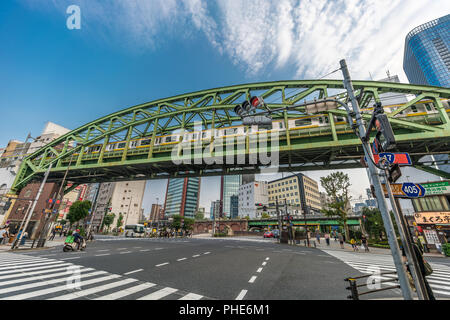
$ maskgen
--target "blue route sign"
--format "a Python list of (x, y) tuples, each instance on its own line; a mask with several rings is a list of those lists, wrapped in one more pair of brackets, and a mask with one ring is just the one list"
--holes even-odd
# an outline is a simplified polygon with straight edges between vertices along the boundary
[(403, 183), (402, 186), (402, 190), (407, 197), (412, 198), (418, 198), (425, 195), (425, 189), (422, 185), (418, 184), (410, 183)]
[[(412, 165), (412, 161), (408, 153), (382, 153), (378, 154), (373, 154), (375, 163), (379, 163), (380, 158), (386, 158), (387, 160), (390, 164), (406, 165)], [(367, 162), (367, 158), (365, 156), (364, 158), (365, 162)]]

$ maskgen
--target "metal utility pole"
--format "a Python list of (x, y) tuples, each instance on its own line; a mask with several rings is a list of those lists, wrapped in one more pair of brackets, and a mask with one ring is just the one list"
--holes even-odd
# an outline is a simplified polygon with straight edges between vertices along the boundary
[(40, 187), (28, 213), (28, 216), (24, 226), (20, 235), (16, 240), (11, 249), (17, 249), (20, 247), (20, 243), (24, 233), (27, 228), (33, 214), (35, 207), (44, 187), (51, 170), (52, 166), (52, 162), (44, 175), (44, 178), (41, 183)]
[[(351, 115), (356, 117), (356, 124), (359, 131), (358, 134), (363, 144), (365, 156), (366, 156), (371, 180), (373, 183), (378, 204), (384, 224), (394, 262), (403, 296), (405, 300), (412, 300), (413, 298), (411, 289), (409, 285), (406, 268), (402, 262), (402, 255), (399, 248), (394, 230), (392, 221), (390, 216), (377, 168), (372, 160), (373, 156), (371, 148), (365, 139), (366, 131), (361, 114), (358, 102), (356, 98), (347, 65), (345, 60), (341, 60), (340, 63), (344, 78), (344, 86), (347, 91), (349, 99), (352, 105), (353, 111)], [(353, 121), (348, 124), (353, 126)]]
[(429, 296), (426, 287), (423, 276), (420, 271), (415, 251), (412, 245), (413, 242), (405, 220), (403, 214), (399, 211), (400, 208), (398, 200), (394, 198), (390, 184), (388, 180), (388, 170), (389, 169), (385, 168), (385, 174), (384, 178), (386, 187), (391, 204), (394, 214), (395, 219), (398, 227), (406, 257), (407, 257), (409, 269), (413, 278), (419, 299), (422, 300), (429, 300)]
[(278, 223), (279, 235), (279, 241), (281, 244), (281, 240), (282, 226), (280, 214), (278, 200), (278, 196), (276, 196), (276, 211)]

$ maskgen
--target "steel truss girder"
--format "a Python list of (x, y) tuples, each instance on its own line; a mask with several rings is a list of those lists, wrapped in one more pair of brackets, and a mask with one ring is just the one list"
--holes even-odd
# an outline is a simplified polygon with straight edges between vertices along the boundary
[[(230, 114), (236, 104), (240, 103), (254, 95), (263, 96), (269, 109), (274, 109), (295, 104), (307, 100), (332, 96), (346, 100), (342, 80), (309, 80), (307, 81), (283, 81), (240, 85), (195, 92), (158, 100), (128, 108), (93, 121), (55, 140), (29, 156), (23, 161), (12, 188), (12, 192), (17, 192), (29, 182), (40, 178), (52, 162), (50, 180), (58, 179), (67, 168), (66, 160), (76, 153), (80, 154), (69, 167), (68, 180), (78, 183), (140, 179), (153, 179), (166, 171), (168, 176), (182, 176), (188, 167), (175, 170), (173, 165), (165, 166), (167, 159), (154, 153), (154, 138), (147, 157), (135, 156), (128, 148), (112, 162), (105, 158), (105, 144), (117, 141), (128, 141), (141, 137), (153, 137), (182, 129), (192, 129), (200, 122), (204, 129), (213, 129), (240, 124), (240, 118)], [(337, 129), (331, 115), (344, 115), (346, 111), (338, 109), (329, 111), (331, 129), (327, 134), (295, 137), (287, 133), (286, 146), (281, 146), (280, 156), (288, 167), (304, 171), (309, 170), (358, 167), (358, 159), (362, 153), (359, 142), (354, 134)], [(437, 87), (392, 83), (388, 82), (354, 81), (354, 88), (363, 93), (364, 105), (373, 98), (377, 101), (380, 94), (390, 92), (409, 94), (434, 99), (441, 119), (441, 125), (431, 125), (392, 118), (397, 113), (412, 106), (411, 102), (389, 115), (402, 151), (408, 151), (420, 144), (424, 145), (438, 143), (437, 152), (449, 152), (450, 130), (450, 121), (439, 99), (450, 99), (450, 89)], [(191, 166), (196, 169), (190, 175), (218, 175), (227, 174), (226, 166), (215, 168), (218, 172), (207, 172), (208, 166)], [(98, 158), (85, 160), (85, 148), (94, 144), (103, 145)], [(288, 119), (304, 114), (304, 108), (274, 114), (274, 119)], [(353, 159), (336, 163), (330, 159), (338, 159), (342, 152)], [(368, 120), (371, 115), (364, 115)], [(257, 164), (251, 171), (259, 167)], [(330, 95), (331, 90), (336, 92)]]

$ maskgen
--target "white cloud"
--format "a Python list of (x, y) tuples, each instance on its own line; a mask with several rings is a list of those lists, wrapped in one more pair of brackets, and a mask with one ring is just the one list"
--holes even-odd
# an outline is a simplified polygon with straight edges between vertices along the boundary
[[(287, 67), (291, 69), (293, 78), (318, 78), (338, 67), (340, 59), (346, 58), (354, 78), (369, 79), (369, 71), (376, 79), (385, 77), (387, 68), (393, 74), (400, 74), (401, 80), (406, 81), (402, 68), (405, 35), (416, 26), (441, 16), (450, 11), (450, 1), (442, 0), (253, 0), (219, 0), (215, 2), (203, 0), (119, 0), (111, 1), (77, 0), (82, 9), (83, 27), (100, 34), (105, 39), (113, 38), (127, 47), (153, 49), (173, 37), (196, 37), (199, 30), (218, 52), (228, 57), (237, 65), (255, 75), (265, 71)], [(53, 6), (63, 13), (66, 6), (74, 1), (53, 1)], [(32, 2), (32, 7), (37, 7), (37, 2)]]

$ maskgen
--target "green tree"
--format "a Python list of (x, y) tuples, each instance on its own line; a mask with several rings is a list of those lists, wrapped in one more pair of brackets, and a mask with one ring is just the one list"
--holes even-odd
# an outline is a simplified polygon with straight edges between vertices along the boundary
[(351, 208), (350, 203), (351, 198), (349, 194), (349, 189), (351, 185), (350, 180), (348, 175), (342, 172), (338, 171), (339, 172), (334, 172), (329, 175), (325, 177), (321, 177), (320, 181), (322, 186), (326, 191), (328, 195), (332, 200), (328, 205), (329, 206), (321, 210), (325, 215), (329, 217), (333, 217), (337, 218), (340, 223), (344, 227), (346, 239), (349, 239), (349, 231), (347, 223), (348, 217), (348, 212)]
[(119, 233), (119, 229), (123, 224), (123, 215), (124, 214), (120, 213), (116, 223), (116, 229), (117, 233)]
[[(196, 220), (191, 218), (185, 217), (180, 216), (182, 215), (176, 215), (172, 216), (173, 220), (170, 227), (176, 230), (182, 229), (185, 230), (191, 230), (195, 221)], [(184, 219), (183, 221), (183, 225), (182, 226), (181, 220)]]
[(270, 217), (270, 215), (268, 213), (264, 212), (263, 214), (262, 212), (261, 218), (264, 219), (269, 219)]
[(195, 215), (195, 220), (204, 220), (204, 213), (200, 211), (198, 211)]
[(91, 202), (89, 201), (77, 201), (72, 204), (66, 217), (69, 221), (71, 226), (75, 223), (78, 222), (83, 219), (89, 214), (89, 210), (91, 207)]
[(106, 215), (103, 220), (102, 227), (102, 229), (104, 225), (105, 226), (107, 227), (107, 231), (109, 231), (110, 227), (112, 224), (115, 218), (115, 214), (113, 213)]

